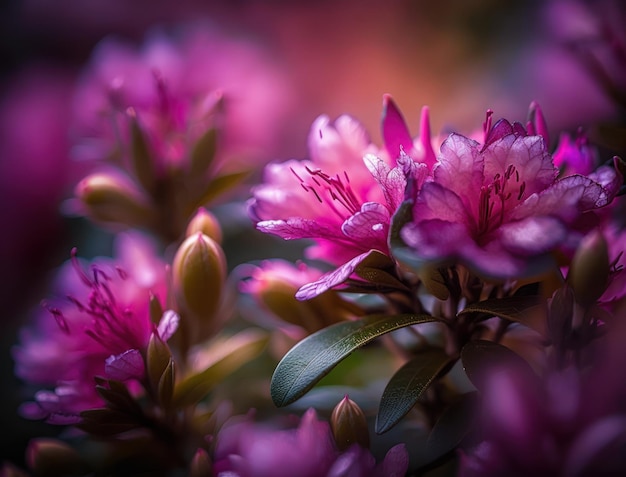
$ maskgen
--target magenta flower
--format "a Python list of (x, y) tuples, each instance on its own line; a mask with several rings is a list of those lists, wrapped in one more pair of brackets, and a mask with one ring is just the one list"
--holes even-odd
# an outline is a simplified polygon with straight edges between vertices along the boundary
[(572, 249), (585, 231), (581, 230), (583, 214), (594, 211), (610, 203), (622, 183), (622, 176), (614, 168), (603, 167), (588, 176), (573, 175), (557, 179), (558, 172), (541, 136), (527, 135), (526, 130), (518, 123), (513, 124), (501, 119), (491, 129), (488, 116), (484, 145), (458, 134), (453, 134), (443, 143), (433, 173), (433, 180), (424, 184), (415, 201), (413, 222), (406, 225), (400, 234), (420, 260), (441, 262), (459, 260), (484, 275), (500, 278), (518, 277), (539, 272), (549, 261), (551, 252), (559, 248)]
[(57, 281), (57, 298), (43, 304), (44, 309), (33, 324), (21, 330), (21, 344), (13, 350), (16, 375), (28, 383), (47, 388), (36, 393), (34, 403), (27, 403), (22, 408), (22, 415), (34, 419), (46, 418), (48, 422), (63, 424), (77, 422), (81, 411), (102, 406), (103, 402), (96, 392), (94, 378), (98, 376), (119, 380), (141, 380), (144, 376), (144, 362), (142, 357), (152, 333), (158, 333), (162, 340), (168, 339), (176, 329), (178, 318), (174, 312), (169, 311), (165, 313), (158, 328), (151, 322), (149, 306), (151, 296), (156, 296), (162, 303), (165, 298), (165, 265), (155, 256), (152, 245), (140, 235), (123, 235), (117, 239), (117, 259), (95, 259), (88, 268), (73, 253), (71, 261), (61, 269)]
[(311, 298), (347, 279), (362, 260), (373, 250), (389, 255), (388, 236), (391, 217), (403, 200), (408, 176), (420, 186), (428, 175), (428, 165), (415, 161), (405, 153), (406, 148), (413, 152), (414, 147), (403, 120), (393, 103), (386, 97), (387, 106), (383, 126), (389, 153), (374, 146), (360, 123), (347, 116), (340, 116), (332, 126), (327, 116), (321, 116), (313, 123), (309, 137), (310, 160), (304, 161), (291, 160), (284, 163), (272, 163), (265, 167), (264, 183), (252, 190), (254, 196), (249, 203), (249, 212), (259, 230), (277, 235), (287, 240), (298, 239), (313, 239), (315, 243), (306, 250), (307, 257), (324, 260), (340, 267), (330, 276), (323, 276), (318, 286), (310, 287), (299, 298)]
[(215, 454), (214, 473), (219, 477), (289, 477), (293, 476), (306, 477), (400, 477), (405, 475), (408, 467), (408, 455), (402, 443), (391, 448), (387, 453), (383, 462), (377, 464), (370, 452), (356, 444), (341, 453), (336, 448), (329, 424), (318, 420), (314, 409), (309, 409), (301, 419), (296, 429), (283, 429), (279, 430), (259, 425), (247, 420), (241, 422), (228, 424), (218, 434)]
[[(258, 47), (225, 36), (208, 28), (198, 26), (185, 29), (178, 37), (155, 34), (149, 37), (141, 49), (110, 39), (104, 40), (96, 50), (76, 95), (75, 105), (76, 121), (76, 135), (80, 140), (75, 154), (82, 159), (111, 159), (128, 164), (129, 144), (129, 107), (133, 110), (147, 133), (150, 145), (158, 161), (161, 174), (182, 166), (192, 146), (209, 126), (221, 126), (220, 151), (234, 161), (233, 157), (254, 151), (256, 157), (264, 151), (272, 148), (276, 139), (276, 124), (285, 113), (289, 98), (289, 89), (282, 75)], [(218, 118), (215, 110), (216, 102), (224, 100), (223, 116)]]
[(483, 415), (481, 416), (483, 441), (461, 459), (460, 476), (465, 477), (552, 475), (584, 476), (589, 475), (622, 475), (626, 469), (623, 446), (626, 441), (626, 421), (623, 380), (598, 368), (591, 369), (587, 374), (571, 367), (559, 371), (551, 371), (541, 379), (501, 369), (487, 377), (484, 393)]

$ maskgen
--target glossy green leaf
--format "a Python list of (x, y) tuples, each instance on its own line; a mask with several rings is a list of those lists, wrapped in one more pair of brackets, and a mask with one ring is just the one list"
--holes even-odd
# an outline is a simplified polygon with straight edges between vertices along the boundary
[(173, 407), (177, 408), (190, 405), (194, 405), (201, 400), (224, 378), (257, 356), (263, 350), (267, 343), (267, 335), (259, 330), (248, 329), (220, 343), (209, 345), (206, 351), (210, 362), (205, 363), (202, 370), (186, 377), (176, 384), (174, 391)]
[(503, 368), (510, 372), (532, 376), (536, 376), (527, 361), (507, 347), (495, 342), (484, 340), (474, 340), (467, 343), (462, 349), (460, 354), (463, 367), (467, 375), (470, 380), (478, 390), (484, 389), (484, 385), (485, 377), (498, 370)]
[(271, 383), (271, 395), (274, 402), (277, 406), (284, 406), (298, 399), (309, 390), (323, 377), (342, 360), (355, 350), (383, 334), (405, 327), (426, 322), (439, 321), (433, 316), (421, 314), (400, 314), (391, 316), (383, 315), (370, 315), (357, 320), (338, 323), (323, 329), (307, 337), (291, 349), (283, 358), (278, 365), (273, 375)]
[(546, 300), (539, 296), (512, 296), (496, 299), (492, 299), (474, 303), (468, 306), (458, 314), (475, 313), (483, 313), (522, 324), (540, 333), (543, 337), (547, 336)]
[(433, 348), (424, 350), (401, 367), (392, 377), (385, 388), (381, 400), (376, 421), (375, 429), (378, 434), (382, 434), (390, 429), (404, 417), (416, 403), (421, 395), (442, 372), (447, 369), (452, 360), (442, 349)]

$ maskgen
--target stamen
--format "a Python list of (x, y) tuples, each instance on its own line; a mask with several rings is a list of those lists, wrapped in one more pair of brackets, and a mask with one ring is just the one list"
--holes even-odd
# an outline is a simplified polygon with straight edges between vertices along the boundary
[(66, 334), (70, 334), (70, 331), (68, 323), (61, 310), (55, 307), (50, 306), (45, 301), (41, 304), (51, 313), (60, 329)]

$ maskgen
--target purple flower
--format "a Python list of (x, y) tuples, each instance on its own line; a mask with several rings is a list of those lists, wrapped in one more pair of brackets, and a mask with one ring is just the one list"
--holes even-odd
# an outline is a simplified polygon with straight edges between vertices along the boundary
[(413, 211), (414, 221), (403, 228), (401, 235), (420, 260), (441, 262), (459, 260), (484, 275), (499, 278), (508, 278), (537, 273), (550, 263), (550, 253), (562, 247), (572, 249), (585, 231), (581, 229), (583, 215), (609, 204), (617, 192), (622, 180), (621, 175), (612, 168), (603, 167), (588, 176), (573, 175), (557, 179), (558, 172), (541, 136), (528, 135), (520, 124), (501, 120), (490, 128), (488, 117), (484, 145), (458, 134), (451, 134), (443, 143), (433, 173), (433, 180), (425, 183), (417, 195)]
[(165, 265), (155, 256), (152, 245), (140, 235), (122, 235), (117, 238), (117, 259), (95, 259), (89, 267), (78, 259), (73, 251), (72, 260), (60, 270), (57, 280), (57, 298), (44, 302), (42, 311), (33, 324), (22, 328), (20, 337), (21, 344), (13, 350), (16, 375), (28, 383), (47, 388), (36, 392), (35, 403), (27, 403), (22, 408), (22, 414), (30, 418), (45, 418), (52, 423), (70, 423), (79, 421), (78, 414), (84, 410), (101, 406), (103, 402), (96, 392), (94, 377), (99, 376), (119, 380), (141, 380), (144, 376), (143, 354), (152, 333), (158, 333), (164, 341), (175, 331), (178, 318), (174, 312), (166, 312), (158, 328), (151, 321), (149, 306), (151, 296), (165, 300)]
[(484, 440), (461, 459), (461, 477), (482, 476), (569, 475), (573, 476), (594, 475), (622, 475), (626, 468), (623, 447), (626, 442), (626, 420), (623, 381), (595, 367), (585, 372), (569, 367), (559, 371), (550, 371), (542, 379), (501, 369), (489, 376), (483, 390), (484, 402), (481, 420)]
[(399, 444), (388, 451), (383, 462), (377, 464), (369, 451), (355, 444), (342, 453), (337, 450), (329, 424), (318, 420), (314, 409), (309, 409), (301, 419), (296, 429), (277, 429), (254, 423), (247, 419), (239, 422), (227, 424), (218, 434), (215, 455), (214, 472), (219, 477), (289, 477), (293, 476), (308, 477), (400, 477), (405, 475), (408, 467), (408, 455), (403, 445)]
[[(319, 287), (312, 288), (299, 298), (311, 298), (347, 279), (358, 264), (374, 249), (389, 256), (388, 235), (391, 217), (403, 200), (408, 176), (420, 186), (428, 174), (428, 165), (415, 161), (404, 152), (414, 152), (414, 147), (402, 118), (392, 102), (386, 97), (387, 111), (382, 123), (388, 150), (377, 150), (359, 122), (347, 116), (340, 116), (332, 126), (327, 116), (321, 116), (313, 123), (309, 137), (310, 159), (305, 161), (292, 160), (282, 163), (272, 163), (265, 168), (264, 183), (252, 190), (254, 196), (249, 203), (249, 212), (259, 230), (277, 235), (287, 240), (298, 239), (313, 239), (315, 243), (306, 250), (307, 257), (324, 260), (339, 267), (333, 274), (322, 278)], [(417, 152), (423, 158), (426, 154)]]

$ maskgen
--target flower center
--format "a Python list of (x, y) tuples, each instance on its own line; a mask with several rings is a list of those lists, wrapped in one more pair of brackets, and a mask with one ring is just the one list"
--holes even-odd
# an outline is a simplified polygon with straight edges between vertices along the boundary
[[(360, 211), (361, 203), (353, 191), (350, 186), (350, 181), (346, 171), (343, 172), (343, 178), (337, 173), (333, 178), (319, 169), (313, 170), (307, 166), (306, 170), (310, 177), (310, 183), (301, 178), (291, 167), (292, 172), (299, 181), (303, 189), (307, 192), (311, 192), (320, 203), (328, 205), (335, 214), (342, 220), (344, 220)], [(340, 209), (344, 209), (348, 212), (348, 216)]]
[[(497, 173), (490, 184), (486, 186), (482, 186), (480, 191), (478, 217), (479, 221), (478, 226), (478, 235), (481, 236), (492, 231), (501, 225), (504, 220), (505, 212), (522, 200), (524, 195), (526, 185), (525, 181), (520, 180), (519, 172), (512, 163), (507, 168), (504, 174)], [(513, 198), (513, 202), (509, 199)]]
[[(88, 315), (90, 319), (90, 323), (84, 331), (88, 336), (106, 348), (115, 352), (119, 346), (120, 351), (133, 348), (139, 348), (143, 345), (138, 339), (137, 333), (132, 331), (133, 313), (129, 308), (122, 308), (117, 302), (109, 284), (112, 278), (103, 270), (92, 264), (92, 277), (88, 276), (82, 268), (76, 256), (76, 248), (71, 251), (71, 260), (74, 270), (83, 283), (89, 287), (90, 291), (88, 299), (84, 302), (73, 296), (69, 295), (67, 297), (75, 306), (79, 312)], [(71, 333), (70, 326), (62, 310), (45, 304), (43, 304), (54, 317), (60, 329), (67, 334)], [(127, 280), (127, 273), (119, 267), (116, 270), (120, 279)]]

